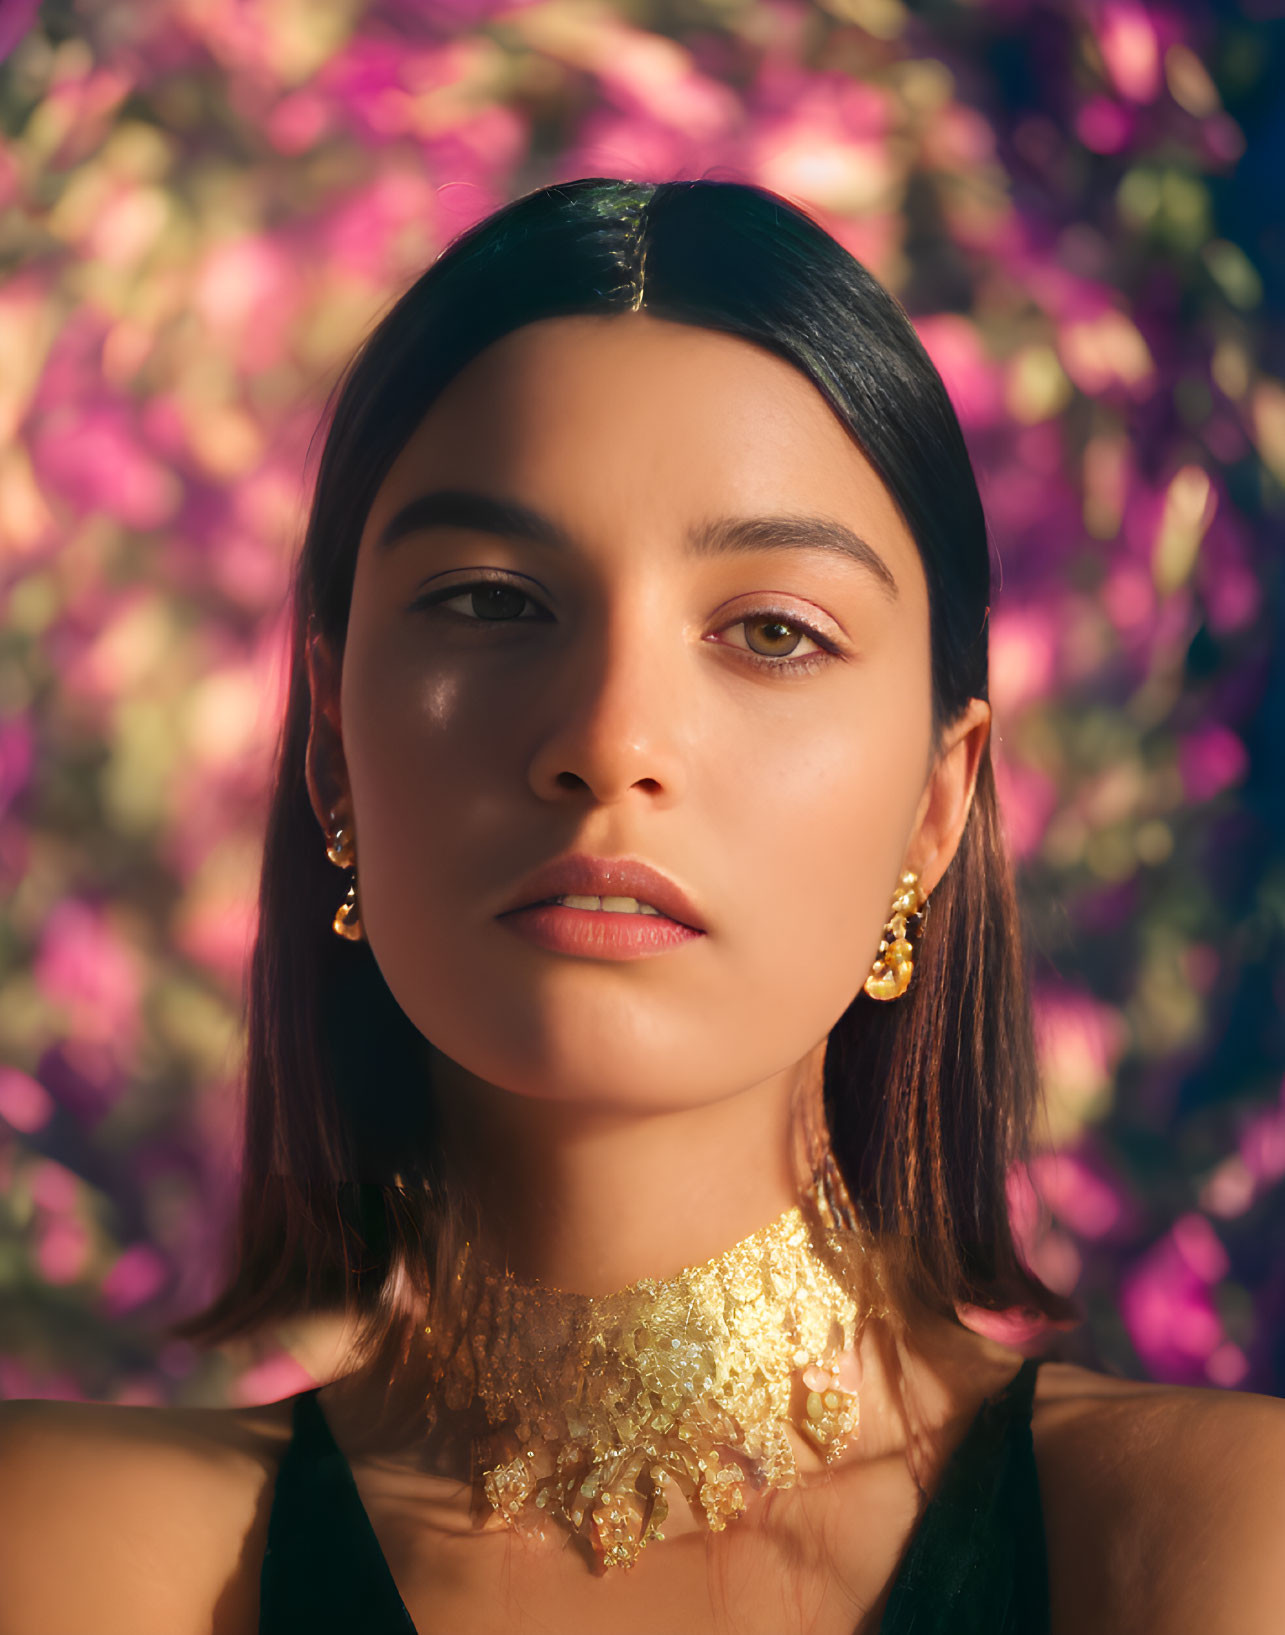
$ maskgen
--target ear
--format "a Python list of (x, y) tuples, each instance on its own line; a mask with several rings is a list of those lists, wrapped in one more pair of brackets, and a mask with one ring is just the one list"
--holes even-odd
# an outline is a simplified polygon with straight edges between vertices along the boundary
[(332, 813), (348, 820), (347, 826), (351, 827), (351, 798), (343, 749), (340, 710), (340, 687), (341, 665), (326, 639), (314, 625), (310, 625), (305, 650), (310, 693), (310, 725), (305, 764), (305, 777), (311, 805), (324, 834), (329, 837), (336, 826)]
[(907, 852), (907, 865), (920, 875), (920, 890), (930, 895), (946, 871), (958, 848), (972, 803), (979, 768), (991, 727), (991, 708), (985, 700), (973, 698), (959, 718), (946, 729), (921, 799)]

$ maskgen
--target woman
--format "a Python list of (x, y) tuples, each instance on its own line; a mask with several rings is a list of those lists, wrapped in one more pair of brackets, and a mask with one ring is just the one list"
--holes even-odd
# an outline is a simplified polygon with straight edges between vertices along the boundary
[(292, 679), (269, 823), (251, 988), (246, 1161), (234, 1266), (221, 1299), (182, 1331), (216, 1341), (292, 1314), (341, 1309), (351, 1322), (348, 1359), (323, 1387), (252, 1412), (10, 1404), (3, 1413), (0, 1554), (4, 1632), (142, 1631), (699, 1632), (1263, 1632), (1279, 1629), (1285, 1597), (1285, 1409), (1274, 1399), (1140, 1385), (1019, 1353), (960, 1322), (965, 1307), (1075, 1317), (1019, 1260), (1004, 1207), (1004, 1174), (1027, 1138), (1036, 1081), (1017, 923), (987, 744), (987, 530), (964, 442), (941, 383), (897, 302), (802, 210), (750, 185), (583, 180), (530, 193), (458, 238), (376, 327), (338, 392), (297, 577)]

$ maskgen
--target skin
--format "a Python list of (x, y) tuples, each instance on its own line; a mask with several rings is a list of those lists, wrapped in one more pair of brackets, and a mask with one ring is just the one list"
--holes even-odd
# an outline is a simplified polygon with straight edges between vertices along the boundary
[[(361, 907), (372, 949), (399, 1002), (432, 1042), (452, 1159), (480, 1195), (500, 1248), (523, 1273), (595, 1293), (705, 1259), (792, 1203), (798, 1105), (817, 1092), (825, 1036), (866, 977), (900, 869), (914, 867), (931, 893), (957, 848), (990, 720), (978, 702), (933, 745), (929, 723), (927, 601), (917, 551), (885, 490), (819, 394), (791, 366), (736, 339), (635, 315), (550, 320), (506, 337), (452, 382), (387, 476), (362, 539), (344, 655), (313, 645), (309, 784), (320, 825), (337, 809), (356, 833)], [(875, 1352), (864, 1359), (860, 1436), (838, 1464), (712, 1537), (676, 1529), (628, 1574), (594, 1576), (579, 1555), (473, 1527), (467, 1492), (424, 1462), (414, 1440), (380, 1446), (374, 1396), (341, 1360), (312, 1358), (322, 1405), (419, 1635), (684, 1631), (684, 1635), (873, 1635), (917, 1509), (890, 1378)], [(251, 1409), (143, 1409), (57, 1401), (0, 1403), (0, 1635), (253, 1635), (276, 1468), (291, 1431), (291, 1400)], [(1285, 1602), (1285, 1404), (1258, 1395), (1146, 1385), (1049, 1362), (1041, 1369), (1032, 1425), (1049, 1556), (1053, 1635), (1269, 1635)], [(710, 934), (674, 953), (623, 965), (550, 954), (512, 936), (492, 918), (530, 867), (571, 847), (645, 858), (675, 876), (702, 908)], [(1019, 1353), (911, 1309), (910, 1381), (933, 1446), (928, 1488), (985, 1396), (1013, 1376)], [(777, 551), (693, 562), (681, 550), (686, 530), (709, 515), (805, 511), (844, 521), (878, 550), (899, 594), (835, 557)], [(463, 532), (409, 538), (381, 553), (377, 534), (405, 501), (443, 482), (518, 498), (554, 516), (576, 543), (570, 553)], [(551, 621), (482, 632), (411, 608), (425, 584), (463, 583), (482, 568), (522, 576)], [(813, 619), (841, 656), (794, 678), (748, 666), (749, 613)], [(759, 648), (789, 654), (790, 642), (758, 625)]]

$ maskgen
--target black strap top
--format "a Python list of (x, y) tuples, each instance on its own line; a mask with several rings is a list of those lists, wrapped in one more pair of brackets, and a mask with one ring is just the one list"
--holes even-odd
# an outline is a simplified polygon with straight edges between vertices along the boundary
[[(1047, 1635), (1050, 1619), (1045, 1535), (1030, 1424), (1039, 1359), (1027, 1359), (1000, 1394), (983, 1402), (912, 1532), (879, 1627), (879, 1635)], [(350, 1466), (334, 1440), (317, 1399), (318, 1386), (293, 1397), (293, 1435), (278, 1470), (261, 1576), (259, 1635), (416, 1635), (415, 1627), (398, 1590), (359, 1495)]]

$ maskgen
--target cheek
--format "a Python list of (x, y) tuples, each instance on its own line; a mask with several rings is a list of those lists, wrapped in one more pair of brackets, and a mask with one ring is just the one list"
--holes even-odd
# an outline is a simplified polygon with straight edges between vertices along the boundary
[(741, 981), (787, 1013), (812, 1019), (820, 1036), (830, 1028), (862, 985), (873, 961), (923, 788), (930, 736), (930, 700), (912, 701), (873, 689), (857, 721), (818, 712), (775, 741), (759, 733), (737, 776), (726, 765), (719, 776), (712, 765), (706, 794), (711, 826), (727, 850), (727, 899), (738, 904), (743, 933), (737, 945)]
[(515, 728), (513, 709), (462, 684), (458, 671), (427, 665), (413, 643), (393, 635), (380, 641), (356, 642), (346, 659), (343, 703), (344, 743), (353, 796), (363, 917), (373, 948), (419, 948), (419, 960), (435, 945), (449, 940), (451, 922), (463, 908), (501, 889), (520, 861), (506, 861), (496, 834), (522, 787), (511, 778), (518, 747), (510, 740)]

